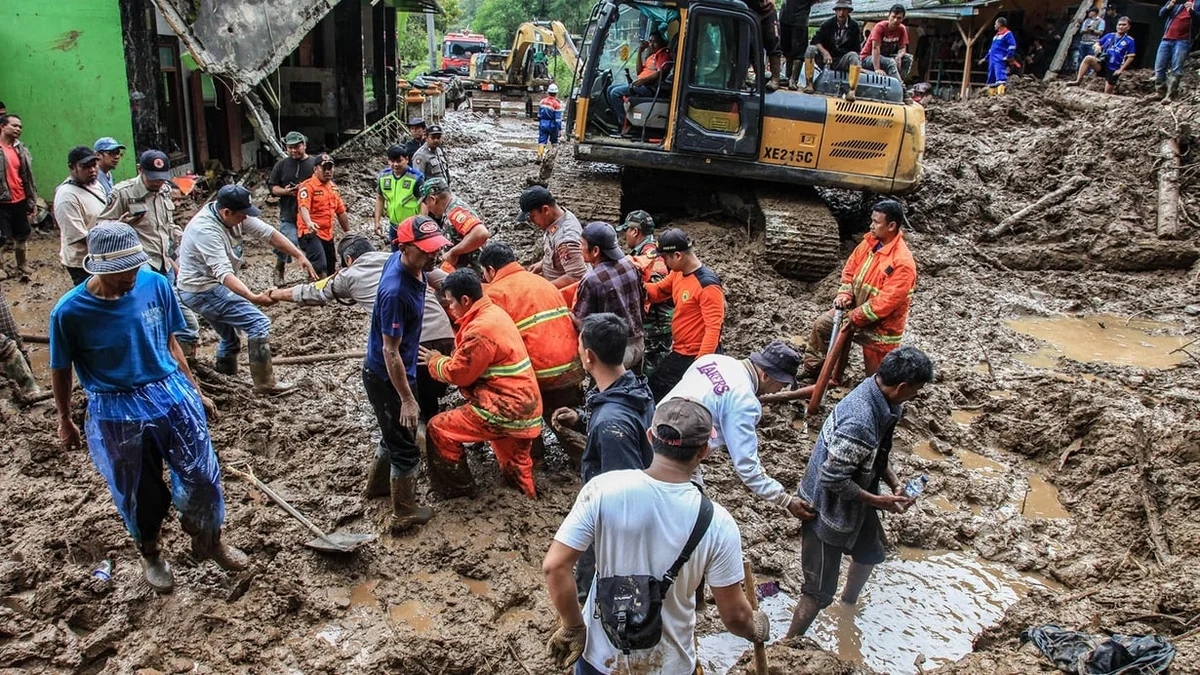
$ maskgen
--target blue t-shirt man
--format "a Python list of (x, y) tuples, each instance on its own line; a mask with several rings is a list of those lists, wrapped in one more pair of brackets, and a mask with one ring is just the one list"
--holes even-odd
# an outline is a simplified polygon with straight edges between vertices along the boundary
[(1127, 56), (1135, 53), (1135, 40), (1127, 34), (1122, 36), (1112, 32), (1103, 36), (1099, 42), (1103, 56), (1101, 60), (1108, 70), (1114, 72), (1121, 68)]
[(178, 370), (178, 365), (169, 350), (169, 337), (186, 327), (180, 306), (166, 278), (156, 273), (143, 269), (138, 272), (133, 290), (114, 300), (98, 298), (87, 291), (87, 284), (81, 284), (68, 291), (58, 302), (50, 315), (50, 367), (57, 370), (74, 366), (84, 391), (98, 393), (130, 392), (144, 385), (164, 379)]
[(416, 382), (418, 350), (425, 306), (426, 282), (423, 272), (419, 279), (410, 274), (402, 265), (402, 251), (392, 254), (385, 264), (381, 274), (376, 300), (373, 309), (365, 363), (368, 370), (384, 380), (390, 381), (383, 352), (383, 335), (401, 338), (400, 354), (405, 365), (410, 386)]

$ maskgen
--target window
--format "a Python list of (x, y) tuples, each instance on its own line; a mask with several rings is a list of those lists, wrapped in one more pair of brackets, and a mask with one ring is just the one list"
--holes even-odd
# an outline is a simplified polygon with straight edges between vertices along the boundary
[(694, 86), (722, 90), (738, 90), (745, 79), (739, 57), (742, 50), (739, 40), (742, 35), (737, 17), (708, 15), (700, 17), (697, 23), (696, 42), (690, 80)]

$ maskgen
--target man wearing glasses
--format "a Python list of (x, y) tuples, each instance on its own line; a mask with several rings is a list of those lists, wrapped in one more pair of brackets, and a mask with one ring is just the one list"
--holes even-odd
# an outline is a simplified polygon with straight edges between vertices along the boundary
[(102, 137), (94, 143), (93, 150), (99, 158), (97, 180), (99, 184), (103, 189), (106, 198), (113, 191), (114, 181), (112, 173), (118, 166), (126, 147), (111, 137)]

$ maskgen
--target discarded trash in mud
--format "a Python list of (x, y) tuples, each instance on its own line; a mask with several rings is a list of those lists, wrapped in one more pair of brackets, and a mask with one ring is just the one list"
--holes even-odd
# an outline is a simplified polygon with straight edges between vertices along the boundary
[(1083, 317), (1064, 316), (1042, 317), (1028, 317), (1006, 320), (1006, 325), (1012, 330), (1048, 342), (1049, 346), (1034, 354), (1019, 354), (1016, 358), (1034, 367), (1053, 369), (1055, 358), (1059, 356), (1082, 362), (1103, 362), (1117, 365), (1156, 369), (1172, 368), (1188, 358), (1182, 352), (1170, 353), (1187, 342), (1182, 335), (1166, 334), (1166, 331), (1177, 331), (1181, 328), (1174, 324), (1138, 319), (1129, 320), (1115, 315), (1096, 315)]
[[(900, 547), (899, 555), (877, 566), (857, 605), (836, 602), (821, 612), (808, 635), (843, 659), (896, 675), (915, 673), (914, 659), (924, 653), (926, 670), (947, 664), (972, 651), (973, 639), (986, 627), (996, 622), (1007, 608), (1026, 594), (1033, 585), (1043, 585), (1042, 580), (964, 553)], [(705, 673), (725, 674), (751, 643), (725, 632), (700, 637), (699, 658)], [(783, 592), (763, 599), (759, 607), (770, 616), (772, 642), (785, 636), (796, 600)]]
[(1096, 636), (1076, 631), (1067, 630), (1048, 624), (1028, 629), (1021, 634), (1021, 642), (1030, 641), (1059, 669), (1089, 675), (1117, 675), (1121, 673), (1166, 673), (1176, 653), (1175, 647), (1166, 639), (1157, 635), (1128, 635)]

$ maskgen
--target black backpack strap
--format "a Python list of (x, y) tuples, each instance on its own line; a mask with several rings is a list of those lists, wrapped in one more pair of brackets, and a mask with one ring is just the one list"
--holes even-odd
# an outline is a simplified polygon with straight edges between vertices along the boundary
[(679, 556), (669, 570), (665, 573), (661, 587), (662, 595), (664, 599), (681, 569), (688, 561), (706, 532), (711, 523), (714, 509), (711, 501), (701, 490), (701, 504), (697, 518), (688, 540)]

